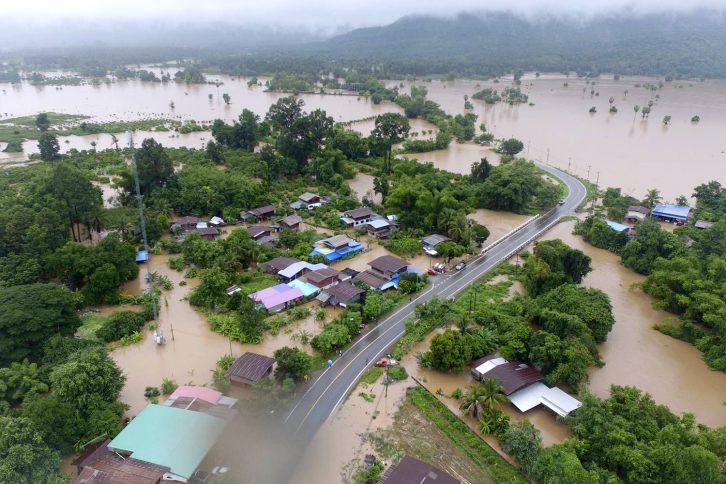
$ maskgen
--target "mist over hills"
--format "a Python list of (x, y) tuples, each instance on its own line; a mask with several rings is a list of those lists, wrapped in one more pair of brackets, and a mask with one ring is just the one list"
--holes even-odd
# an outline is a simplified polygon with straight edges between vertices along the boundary
[(637, 14), (624, 12), (582, 17), (568, 15), (531, 17), (502, 12), (462, 13), (450, 18), (422, 15), (406, 16), (388, 25), (357, 29), (335, 36), (302, 28), (259, 26), (240, 26), (222, 22), (178, 24), (165, 23), (120, 24), (111, 28), (86, 24), (76, 25), (64, 32), (49, 32), (47, 36), (16, 35), (11, 43), (2, 42), (15, 35), (11, 29), (0, 32), (0, 43), (6, 47), (22, 45), (27, 48), (0, 56), (36, 66), (44, 65), (68, 67), (81, 63), (137, 63), (189, 58), (199, 59), (204, 67), (237, 74), (314, 71), (344, 67), (352, 67), (400, 75), (420, 75), (445, 74), (490, 76), (518, 70), (545, 71), (575, 71), (584, 75), (595, 75), (601, 72), (625, 74), (670, 75), (674, 77), (726, 77), (726, 21), (723, 11), (698, 10), (683, 12)]

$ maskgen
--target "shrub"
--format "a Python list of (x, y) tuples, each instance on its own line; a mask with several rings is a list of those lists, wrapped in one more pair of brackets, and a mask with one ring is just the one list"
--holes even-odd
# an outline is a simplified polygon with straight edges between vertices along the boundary
[(96, 337), (105, 342), (110, 342), (120, 340), (124, 337), (127, 337), (140, 330), (146, 322), (146, 318), (144, 314), (140, 312), (128, 311), (121, 311), (110, 315), (96, 332)]
[(162, 394), (166, 395), (170, 395), (171, 394), (177, 389), (178, 385), (174, 380), (166, 378), (163, 378), (161, 386), (161, 390)]
[(393, 366), (388, 369), (388, 375), (390, 379), (396, 381), (400, 381), (404, 380), (408, 378), (408, 374), (405, 368), (401, 366)]
[(144, 394), (144, 398), (149, 399), (159, 397), (161, 393), (160, 392), (158, 387), (154, 387), (148, 386), (145, 389)]
[(185, 265), (184, 257), (180, 256), (178, 257), (173, 257), (169, 258), (167, 264), (168, 262), (169, 267), (174, 270), (180, 272), (184, 269)]

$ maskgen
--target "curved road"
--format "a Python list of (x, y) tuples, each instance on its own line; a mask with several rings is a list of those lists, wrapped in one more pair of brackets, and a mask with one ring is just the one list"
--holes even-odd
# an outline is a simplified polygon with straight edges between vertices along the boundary
[(308, 442), (345, 398), (371, 363), (380, 358), (404, 333), (404, 321), (413, 314), (416, 305), (423, 303), (435, 296), (445, 299), (456, 295), (487, 272), (541, 235), (564, 216), (572, 214), (585, 198), (586, 190), (582, 183), (572, 176), (549, 166), (538, 164), (539, 167), (566, 183), (569, 192), (564, 204), (558, 206), (517, 231), (496, 242), (486, 255), (474, 257), (463, 272), (435, 277), (431, 285), (412, 301), (399, 308), (356, 341), (328, 368), (311, 384), (285, 419), (285, 426), (304, 442)]

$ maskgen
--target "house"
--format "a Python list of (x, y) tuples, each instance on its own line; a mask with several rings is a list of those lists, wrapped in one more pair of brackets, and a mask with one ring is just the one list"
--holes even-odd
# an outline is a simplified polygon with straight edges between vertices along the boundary
[(555, 387), (550, 388), (540, 382), (536, 382), (517, 391), (508, 396), (512, 404), (522, 412), (525, 412), (541, 404), (551, 409), (559, 416), (564, 417), (582, 405), (580, 401), (560, 389)]
[(288, 286), (299, 289), (303, 294), (304, 297), (307, 298), (314, 296), (320, 292), (320, 288), (304, 280), (300, 279), (295, 279), (287, 283)]
[(323, 256), (329, 261), (351, 257), (356, 253), (364, 249), (364, 247), (361, 243), (354, 240), (345, 235), (337, 235), (315, 242), (313, 248), (309, 256), (319, 255)]
[(276, 274), (280, 271), (286, 268), (295, 263), (300, 261), (299, 259), (292, 257), (277, 257), (263, 263), (259, 265), (264, 271), (269, 273)]
[(225, 375), (229, 382), (242, 384), (253, 385), (271, 373), (273, 366), (275, 362), (274, 358), (250, 352), (246, 352), (241, 356), (230, 366)]
[(279, 284), (256, 292), (249, 295), (250, 299), (260, 303), (260, 304), (267, 312), (278, 312), (287, 308), (296, 302), (301, 300), (304, 296), (303, 292), (299, 289), (285, 284)]
[(327, 288), (339, 282), (340, 272), (334, 269), (327, 267), (306, 273), (308, 274), (304, 276), (309, 283), (321, 289)]
[(340, 270), (339, 280), (342, 282), (347, 281), (353, 278), (359, 274), (359, 271), (357, 271), (351, 268), (346, 268), (341, 271)]
[(128, 457), (123, 457), (108, 449), (109, 439), (94, 447), (89, 447), (89, 452), (83, 454), (79, 460), (72, 462), (77, 465), (78, 475), (72, 482), (76, 484), (96, 484), (119, 483), (157, 484), (163, 482), (164, 477), (170, 471), (169, 467), (158, 465)]
[(651, 212), (650, 216), (666, 222), (676, 222), (685, 223), (688, 219), (691, 208), (687, 206), (664, 204), (658, 204)]
[(331, 286), (326, 289), (317, 296), (316, 300), (318, 300), (321, 306), (332, 305), (338, 305), (344, 307), (354, 303), (359, 303), (365, 291), (362, 289), (354, 285), (347, 282), (341, 282), (341, 283)]
[(482, 380), (484, 377), (484, 375), (496, 366), (503, 364), (507, 362), (507, 360), (501, 357), (489, 356), (477, 360), (473, 362), (471, 372), (472, 376), (477, 380)]
[(251, 218), (256, 221), (268, 220), (275, 216), (276, 211), (273, 205), (268, 205), (266, 206), (258, 207), (250, 210), (241, 214), (241, 219), (246, 220), (249, 218)]
[(290, 265), (277, 273), (280, 279), (285, 281), (289, 281), (293, 280), (307, 272), (314, 271), (329, 267), (322, 263), (311, 264), (305, 261), (299, 261)]
[(650, 214), (650, 210), (646, 207), (633, 205), (628, 207), (624, 220), (632, 223), (637, 222), (641, 222)]
[(186, 410), (206, 413), (213, 416), (227, 420), (230, 420), (236, 416), (237, 412), (235, 408), (239, 399), (225, 396), (222, 393), (210, 388), (205, 387), (185, 385), (179, 387), (164, 401), (163, 405)]
[[(130, 458), (153, 465), (170, 469), (164, 474), (163, 479), (187, 482), (191, 479), (210, 450), (217, 441), (226, 424), (224, 420), (206, 413), (161, 405), (149, 404), (108, 444), (108, 449), (124, 459)], [(140, 482), (131, 480), (126, 482)]]
[(396, 284), (382, 275), (377, 274), (370, 270), (366, 270), (357, 274), (353, 279), (354, 282), (361, 282), (367, 285), (371, 288), (383, 291), (392, 287)]
[(521, 362), (506, 362), (494, 365), (494, 367), (483, 373), (480, 372), (482, 379), (493, 377), (498, 380), (502, 387), (502, 393), (508, 396), (520, 389), (544, 379), (543, 375), (540, 371)]
[(290, 207), (294, 209), (294, 210), (298, 210), (304, 207), (310, 210), (318, 207), (325, 203), (329, 203), (329, 199), (326, 197), (322, 197), (319, 195), (310, 192), (306, 192), (301, 194), (296, 201), (290, 204)]
[(409, 456), (405, 456), (398, 464), (390, 466), (381, 477), (379, 484), (460, 484), (460, 481), (442, 470), (429, 464)]
[(186, 216), (175, 219), (172, 228), (172, 232), (176, 229), (183, 231), (190, 231), (196, 229), (198, 223), (203, 222), (203, 220), (197, 217), (189, 216)]
[(400, 258), (389, 255), (385, 255), (377, 258), (368, 263), (372, 270), (381, 275), (389, 279), (406, 272), (408, 267), (408, 262)]
[(343, 213), (340, 218), (341, 222), (347, 227), (354, 227), (359, 226), (365, 224), (369, 222), (373, 219), (374, 212), (368, 207), (361, 207)]
[(219, 230), (214, 227), (205, 227), (203, 228), (197, 228), (196, 231), (201, 237), (210, 240), (215, 240), (220, 234)]
[(258, 241), (261, 237), (271, 236), (272, 232), (272, 228), (268, 226), (253, 226), (246, 229), (248, 233), (253, 240)]
[(437, 245), (443, 242), (446, 242), (452, 240), (448, 237), (443, 235), (437, 234), (433, 234), (425, 237), (421, 240), (423, 248), (426, 253), (431, 256), (438, 256), (438, 253), (435, 249)]
[(297, 214), (293, 214), (286, 217), (278, 221), (278, 224), (281, 229), (299, 230), (301, 225), (303, 221), (301, 217)]
[(368, 234), (374, 236), (378, 238), (387, 238), (390, 236), (393, 226), (388, 220), (384, 219), (376, 219), (368, 222), (367, 227)]
[(714, 224), (714, 222), (710, 222), (702, 220), (699, 220), (695, 222), (694, 227), (698, 229), (706, 229), (711, 228)]

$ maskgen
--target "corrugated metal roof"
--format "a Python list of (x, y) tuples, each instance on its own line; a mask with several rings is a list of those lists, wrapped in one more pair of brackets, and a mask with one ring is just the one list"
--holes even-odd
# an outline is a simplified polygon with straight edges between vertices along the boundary
[(390, 467), (384, 474), (380, 482), (382, 484), (460, 484), (460, 481), (443, 471), (429, 464), (409, 456), (405, 456), (398, 464)]
[(578, 400), (563, 391), (557, 387), (549, 388), (545, 394), (540, 397), (540, 402), (562, 417), (566, 416), (571, 412), (580, 407), (583, 404)]
[(376, 258), (367, 264), (374, 269), (385, 274), (394, 274), (407, 267), (408, 263), (404, 260), (390, 255), (387, 255)]
[(225, 421), (204, 413), (157, 405), (149, 404), (108, 444), (109, 449), (122, 453), (129, 453), (135, 459), (170, 468), (170, 472), (185, 479), (189, 479), (217, 440), (225, 425)]
[(179, 387), (171, 394), (169, 398), (189, 397), (201, 399), (211, 404), (216, 404), (222, 394), (221, 392), (205, 387), (184, 385)]
[(618, 223), (610, 220), (605, 220), (606, 223), (609, 227), (617, 232), (623, 232), (629, 230), (631, 227), (627, 225)]
[(522, 412), (525, 412), (537, 406), (541, 403), (540, 398), (548, 392), (549, 388), (541, 382), (538, 382), (527, 386), (513, 393), (508, 397), (512, 404)]
[(509, 395), (522, 388), (533, 383), (540, 381), (544, 378), (541, 372), (535, 368), (519, 362), (509, 362), (497, 366), (486, 373), (483, 378), (495, 377), (502, 386), (504, 395)]
[(264, 377), (275, 362), (274, 358), (250, 352), (246, 352), (235, 361), (226, 372), (227, 379), (234, 376), (246, 379), (255, 382)]
[(677, 219), (682, 220), (687, 220), (688, 216), (690, 212), (690, 207), (686, 206), (667, 204), (659, 204), (652, 210), (651, 215), (652, 216)]
[(291, 281), (287, 284), (291, 287), (299, 289), (303, 294), (306, 297), (312, 296), (320, 291), (318, 287), (305, 281), (298, 279)]

